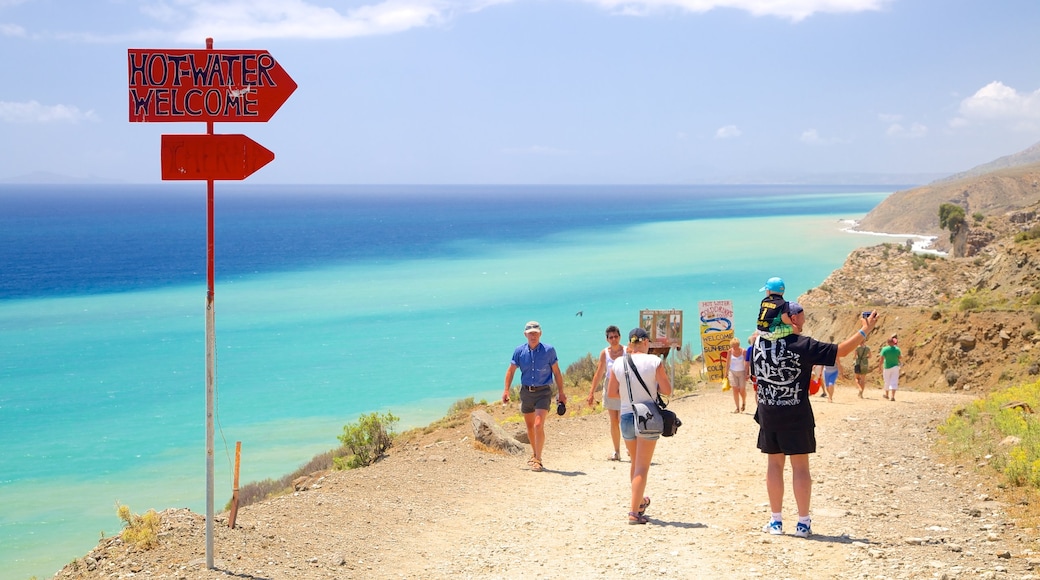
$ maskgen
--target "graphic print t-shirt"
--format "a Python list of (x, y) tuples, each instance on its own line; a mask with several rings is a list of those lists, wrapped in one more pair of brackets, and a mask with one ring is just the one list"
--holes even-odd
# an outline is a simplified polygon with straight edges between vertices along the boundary
[(812, 338), (799, 335), (790, 335), (774, 341), (758, 339), (752, 353), (752, 372), (758, 382), (756, 420), (763, 429), (773, 431), (808, 429), (815, 426), (814, 418), (809, 400), (808, 388), (811, 377), (811, 370), (814, 365), (835, 365), (837, 350), (837, 344), (819, 342)]

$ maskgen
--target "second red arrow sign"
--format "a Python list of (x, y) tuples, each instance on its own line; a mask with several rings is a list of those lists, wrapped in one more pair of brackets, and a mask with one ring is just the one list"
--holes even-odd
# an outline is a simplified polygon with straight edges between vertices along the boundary
[(162, 180), (242, 180), (272, 161), (276, 157), (273, 153), (242, 134), (209, 135), (205, 134), (189, 134), (187, 135), (162, 135), (161, 154)]

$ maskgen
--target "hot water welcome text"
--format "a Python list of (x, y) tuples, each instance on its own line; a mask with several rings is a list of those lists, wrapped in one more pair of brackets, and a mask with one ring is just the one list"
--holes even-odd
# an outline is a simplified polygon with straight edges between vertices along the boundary
[(128, 55), (130, 121), (267, 121), (297, 87), (269, 53), (263, 51), (145, 50), (130, 49)]

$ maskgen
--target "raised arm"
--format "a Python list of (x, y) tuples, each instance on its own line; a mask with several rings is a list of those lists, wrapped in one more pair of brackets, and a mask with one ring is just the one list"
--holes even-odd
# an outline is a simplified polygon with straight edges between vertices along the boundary
[(874, 328), (876, 324), (878, 314), (876, 310), (871, 312), (868, 318), (860, 318), (861, 324), (861, 328), (854, 333), (854, 334), (838, 345), (837, 353), (837, 357), (840, 358), (854, 351), (856, 347), (866, 342), (867, 338)]

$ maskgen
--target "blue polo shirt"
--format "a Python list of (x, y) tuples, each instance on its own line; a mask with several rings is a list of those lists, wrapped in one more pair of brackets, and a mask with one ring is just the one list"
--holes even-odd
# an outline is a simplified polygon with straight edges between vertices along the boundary
[(552, 365), (558, 362), (556, 350), (550, 345), (541, 342), (533, 351), (526, 342), (516, 348), (511, 359), (511, 364), (521, 369), (521, 385), (526, 386), (538, 386), (549, 385), (553, 383)]

